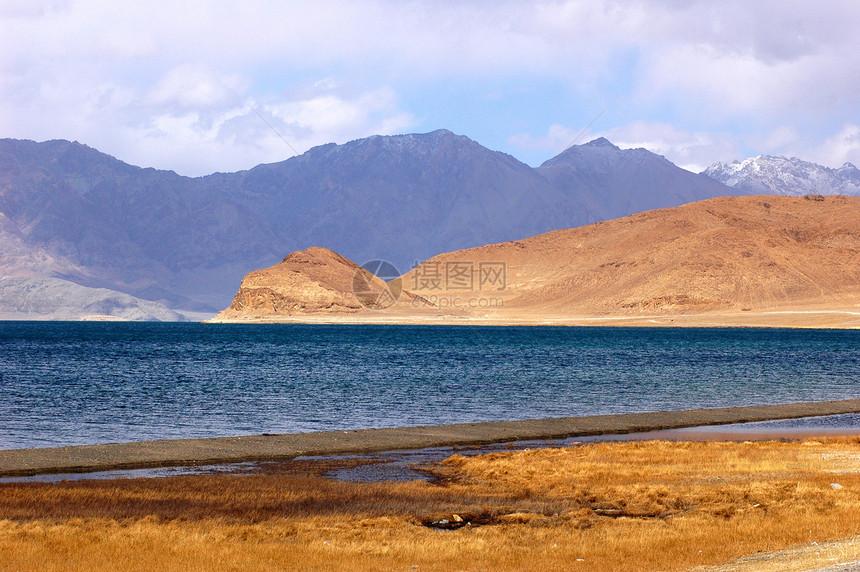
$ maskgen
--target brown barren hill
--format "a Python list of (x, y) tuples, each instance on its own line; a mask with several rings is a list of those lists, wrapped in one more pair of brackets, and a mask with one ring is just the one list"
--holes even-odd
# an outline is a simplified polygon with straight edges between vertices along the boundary
[[(853, 308), (860, 310), (860, 198), (808, 196), (804, 197), (758, 196), (717, 198), (673, 208), (656, 210), (573, 229), (559, 230), (520, 241), (503, 243), (439, 255), (405, 276), (403, 286), (439, 305), (468, 305), (477, 313), (524, 318), (679, 315), (721, 312), (805, 311)], [(451, 289), (451, 283), (435, 289), (424, 275), (439, 272), (446, 278), (459, 266), (474, 268), (473, 288)], [(497, 262), (504, 265), (505, 277), (503, 289), (489, 276), (483, 281), (480, 273)]]
[(281, 262), (271, 267), (251, 272), (245, 276), (231, 306), (218, 314), (217, 320), (267, 319), (282, 316), (294, 316), (335, 313), (356, 313), (368, 307), (385, 306), (388, 287), (385, 282), (346, 258), (326, 248), (314, 247), (301, 251), (293, 252)]
[[(727, 325), (754, 325), (860, 327), (860, 198), (836, 196), (783, 197), (765, 196), (716, 198), (672, 208), (649, 211), (611, 221), (547, 233), (519, 241), (495, 244), (437, 255), (403, 276), (400, 281), (409, 298), (383, 311), (363, 311), (350, 318), (356, 321), (473, 321), (491, 323), (515, 323)], [(328, 311), (344, 313), (342, 307), (332, 305)]]

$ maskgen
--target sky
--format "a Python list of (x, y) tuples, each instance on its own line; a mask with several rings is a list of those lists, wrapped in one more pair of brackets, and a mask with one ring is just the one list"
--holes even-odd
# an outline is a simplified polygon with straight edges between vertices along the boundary
[(603, 136), (622, 148), (644, 147), (696, 173), (717, 161), (727, 162), (761, 154), (793, 156), (837, 168), (847, 161), (860, 164), (860, 1), (683, 1), (679, 0), (465, 1), (206, 1), (0, 0), (0, 138), (76, 140), (135, 165), (173, 170), (187, 176), (240, 170), (289, 158), (319, 144), (339, 143), (376, 134), (422, 133), (445, 128), (536, 166), (572, 145)]

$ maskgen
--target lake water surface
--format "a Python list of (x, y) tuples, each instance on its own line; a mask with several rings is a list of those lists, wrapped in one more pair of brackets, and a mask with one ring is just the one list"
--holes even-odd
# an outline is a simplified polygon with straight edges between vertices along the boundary
[(172, 438), (183, 438), (504, 420), (857, 398), (860, 390), (860, 331), (818, 330), (328, 325), (258, 325), (154, 323), (0, 322), (0, 449)]

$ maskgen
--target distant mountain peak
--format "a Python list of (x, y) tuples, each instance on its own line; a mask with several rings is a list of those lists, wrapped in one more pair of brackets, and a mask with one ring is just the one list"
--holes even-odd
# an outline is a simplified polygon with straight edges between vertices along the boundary
[(846, 163), (837, 170), (793, 157), (758, 155), (758, 156), (730, 163), (715, 163), (702, 173), (707, 176), (737, 190), (757, 194), (776, 194), (790, 196), (797, 196), (811, 194), (860, 196), (860, 172), (850, 163)]
[(376, 147), (390, 149), (403, 149), (435, 146), (447, 141), (478, 145), (466, 136), (456, 134), (446, 129), (439, 129), (432, 132), (389, 135), (373, 135), (368, 137), (356, 139), (340, 145), (332, 143), (316, 147), (312, 150), (328, 149), (327, 150), (361, 147)]
[(600, 137), (584, 144), (572, 145), (554, 157), (544, 162), (541, 166), (541, 168), (568, 164), (572, 162), (576, 163), (596, 161), (613, 161), (618, 158), (636, 153), (644, 150), (622, 150), (604, 137)]
[(330, 165), (336, 163), (341, 171), (352, 169), (367, 171), (369, 165), (374, 165), (378, 169), (401, 165), (395, 170), (402, 170), (406, 164), (411, 164), (418, 173), (452, 162), (475, 165), (479, 163), (496, 164), (504, 163), (509, 168), (524, 172), (531, 171), (530, 167), (505, 153), (488, 149), (465, 135), (460, 135), (446, 129), (439, 129), (430, 132), (392, 135), (375, 135), (350, 141), (343, 144), (332, 143), (312, 148), (305, 153), (286, 162), (310, 163)]
[(615, 145), (608, 140), (604, 137), (600, 137), (593, 140), (583, 145), (583, 146), (588, 147), (606, 147), (616, 149), (621, 149)]
[(425, 135), (442, 137), (443, 136), (457, 136), (453, 132), (447, 129), (441, 128), (443, 129), (438, 129), (431, 132), (426, 133)]
[(445, 139), (459, 139), (472, 141), (467, 137), (462, 135), (458, 135), (447, 129), (440, 129), (424, 133), (414, 133), (387, 135), (374, 135), (349, 141), (346, 145), (363, 143), (368, 142), (382, 142), (398, 144), (399, 142), (412, 141), (433, 142)]
[[(286, 252), (303, 250), (314, 244), (323, 245), (356, 260), (386, 259), (402, 270), (439, 252), (505, 241), (733, 192), (709, 178), (687, 172), (643, 149), (620, 149), (604, 138), (573, 147), (537, 169), (444, 128), (424, 133), (378, 136), (316, 147), (296, 157), (242, 171), (190, 178), (166, 171), (135, 167), (80, 144), (63, 141), (41, 143), (0, 140), (0, 210), (9, 220), (0, 229), (8, 240), (0, 243), (0, 262), (9, 261), (7, 274), (39, 271), (38, 277), (74, 278), (86, 287), (104, 287), (189, 310), (223, 307), (244, 272), (272, 265)], [(53, 261), (64, 263), (58, 271)]]

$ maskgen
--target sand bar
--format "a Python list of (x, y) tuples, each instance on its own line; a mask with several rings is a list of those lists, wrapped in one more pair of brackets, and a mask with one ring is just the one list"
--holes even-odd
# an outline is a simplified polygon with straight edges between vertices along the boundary
[(307, 433), (151, 441), (45, 448), (0, 450), (0, 477), (194, 465), (289, 459), (293, 457), (377, 452), (451, 446), (462, 446), (521, 441), (558, 439), (606, 434), (620, 434), (670, 429), (854, 413), (860, 413), (860, 399), (837, 401), (589, 416), (515, 421), (507, 421)]

